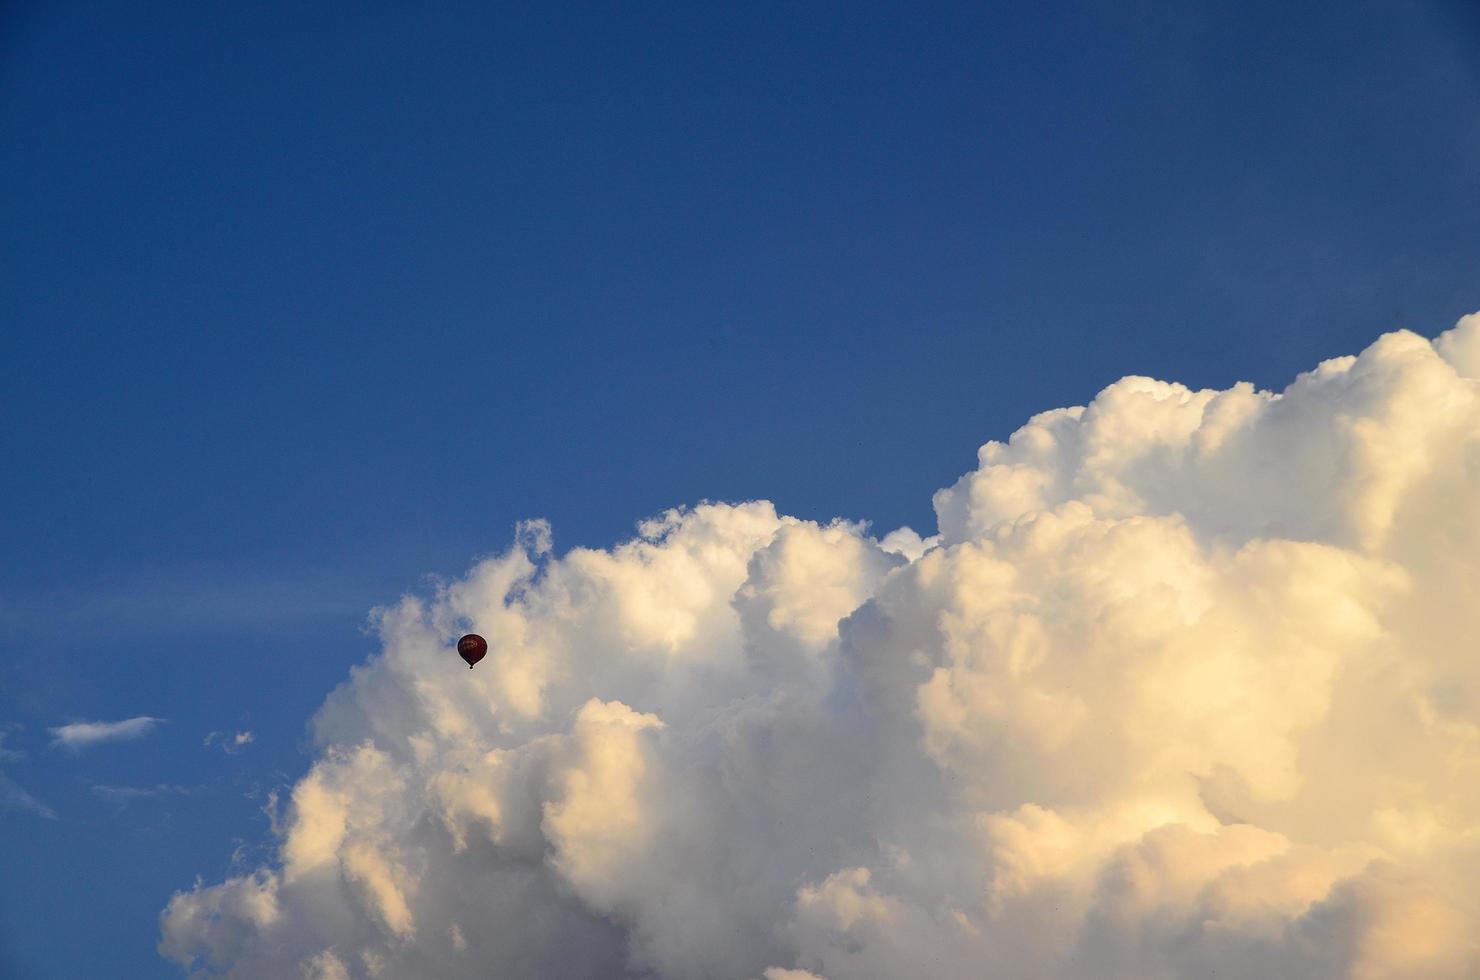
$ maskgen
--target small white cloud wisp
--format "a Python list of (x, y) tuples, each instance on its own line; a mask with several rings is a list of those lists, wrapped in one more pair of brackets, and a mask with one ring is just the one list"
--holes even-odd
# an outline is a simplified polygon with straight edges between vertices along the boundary
[(69, 749), (76, 750), (108, 742), (138, 739), (148, 734), (166, 720), (148, 716), (138, 716), (114, 722), (76, 722), (49, 729), (53, 737), (53, 745)]
[[(1431, 342), (1407, 331), (1384, 336), (1359, 355), (1326, 361), (1276, 394), (1242, 384), (1217, 392), (1132, 376), (1108, 387), (1087, 406), (1047, 411), (978, 453), (978, 467), (936, 495), (937, 535), (789, 519), (764, 502), (698, 505), (641, 524), (637, 538), (607, 550), (551, 551), (548, 527), (527, 524), (513, 548), (429, 597), (409, 597), (377, 614), (382, 648), (329, 697), (314, 721), (318, 756), (287, 802), (273, 863), (176, 894), (163, 914), (161, 952), (194, 976), (356, 978), (587, 977), (865, 980), (869, 978), (1462, 978), (1480, 975), (1480, 357), (1480, 315)], [(450, 648), (469, 629), (490, 639), (490, 656), (470, 673)]]
[(213, 746), (219, 747), (221, 751), (231, 755), (237, 754), (254, 741), (254, 734), (249, 729), (236, 732), (212, 731), (202, 740), (203, 747), (209, 748)]
[[(20, 812), (50, 820), (58, 819), (53, 809), (20, 786), (0, 768), (0, 813)], [(23, 752), (6, 748), (4, 744), (11, 732), (0, 726), (0, 767), (25, 757)]]

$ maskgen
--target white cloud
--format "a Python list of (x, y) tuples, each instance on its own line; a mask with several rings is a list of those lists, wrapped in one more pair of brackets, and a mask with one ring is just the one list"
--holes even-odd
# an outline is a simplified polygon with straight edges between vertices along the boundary
[[(6, 748), (4, 743), (12, 732), (5, 727), (0, 727), (0, 763), (4, 763), (21, 759), (25, 757), (25, 753), (18, 750), (10, 749)], [(20, 726), (13, 726), (17, 728)]]
[[(1480, 321), (1470, 317), (1435, 343), (1401, 332), (1301, 376), (1283, 392), (1198, 391), (1138, 377), (1121, 380), (1084, 407), (1047, 412), (979, 454), (979, 467), (936, 496), (939, 536), (793, 520), (764, 502), (703, 505), (646, 522), (630, 543), (554, 556), (543, 522), (521, 528), (514, 548), (428, 598), (409, 597), (376, 616), (383, 648), (330, 696), (314, 721), (319, 756), (292, 791), (270, 866), (176, 894), (164, 914), (161, 952), (202, 976), (560, 977), (979, 978), (986, 963), (1001, 975), (1053, 978), (1462, 978), (1480, 972), (1480, 583)], [(452, 653), (452, 641), (470, 628), (490, 638), (490, 656), (470, 673)]]
[[(47, 819), (56, 819), (56, 812), (50, 807), (24, 789), (6, 774), (0, 770), (0, 812), (24, 812)], [(4, 742), (11, 732), (0, 727), (0, 765), (23, 759), (25, 754), (20, 751), (6, 748)]]
[(56, 819), (55, 811), (50, 807), (22, 788), (4, 773), (0, 773), (0, 812), (13, 811), (26, 812), (48, 819)]
[(166, 720), (147, 716), (140, 716), (114, 722), (76, 722), (50, 729), (54, 745), (75, 750), (106, 742), (130, 740), (145, 736)]
[(237, 754), (248, 745), (254, 741), (254, 734), (249, 729), (233, 733), (214, 731), (209, 733), (202, 742), (203, 746), (208, 748), (215, 745), (228, 754)]

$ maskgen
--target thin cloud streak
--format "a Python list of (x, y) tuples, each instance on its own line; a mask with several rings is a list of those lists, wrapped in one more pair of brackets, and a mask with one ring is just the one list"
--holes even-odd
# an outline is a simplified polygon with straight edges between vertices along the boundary
[(56, 622), (64, 619), (74, 630), (118, 636), (168, 636), (210, 629), (267, 632), (306, 622), (363, 613), (363, 588), (328, 575), (293, 574), (274, 576), (207, 569), (178, 568), (159, 571), (148, 570), (18, 594), (0, 600), (0, 632), (21, 635), (54, 632)]
[(171, 796), (188, 796), (196, 791), (190, 787), (170, 784), (159, 784), (152, 786), (119, 786), (98, 784), (91, 787), (93, 793), (112, 802), (122, 805), (135, 800)]
[(148, 716), (139, 716), (115, 722), (77, 722), (49, 729), (53, 736), (53, 745), (73, 750), (77, 750), (106, 742), (130, 740), (143, 737), (167, 720)]
[[(50, 820), (57, 819), (55, 811), (50, 807), (25, 790), (4, 773), (0, 771), (0, 812), (25, 812)], [(5, 748), (4, 742), (9, 733), (0, 729), (0, 764), (23, 759), (25, 753)]]
[(6, 775), (0, 772), (0, 812), (20, 811), (30, 813), (48, 820), (56, 820), (57, 816), (54, 810), (22, 788)]

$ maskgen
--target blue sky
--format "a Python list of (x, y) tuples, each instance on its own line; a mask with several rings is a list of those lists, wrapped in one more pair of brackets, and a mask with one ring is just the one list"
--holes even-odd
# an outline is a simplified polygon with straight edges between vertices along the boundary
[[(307, 768), (304, 724), (329, 690), (373, 650), (366, 613), (509, 544), (517, 520), (548, 517), (558, 549), (618, 541), (644, 516), (681, 503), (766, 497), (786, 513), (933, 529), (930, 495), (973, 465), (975, 448), (1045, 408), (1081, 403), (1131, 372), (1221, 388), (1241, 378), (1270, 386), (1401, 325), (1432, 335), (1480, 305), (1480, 22), (1460, 3), (1240, 4), (658, 5), (616, 10), (455, 5), (10, 4), (0, 16), (0, 388), (0, 504), (0, 804), (0, 977), (173, 976), (155, 953), (159, 912), (174, 890), (230, 873), (234, 851), (257, 863), (270, 842), (268, 796)], [(67, 747), (52, 729), (141, 717), (164, 719), (118, 739)], [(212, 733), (254, 733), (230, 754)]]

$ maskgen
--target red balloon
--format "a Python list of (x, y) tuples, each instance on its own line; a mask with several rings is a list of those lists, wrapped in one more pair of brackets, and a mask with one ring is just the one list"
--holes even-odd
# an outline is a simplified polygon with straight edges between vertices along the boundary
[(488, 644), (482, 636), (475, 634), (468, 634), (461, 637), (457, 644), (457, 650), (462, 659), (466, 661), (470, 669), (485, 656), (488, 650)]

